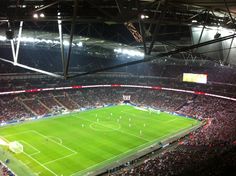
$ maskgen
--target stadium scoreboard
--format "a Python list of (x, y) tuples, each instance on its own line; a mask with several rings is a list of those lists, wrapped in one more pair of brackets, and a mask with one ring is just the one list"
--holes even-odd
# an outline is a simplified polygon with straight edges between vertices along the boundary
[(207, 74), (201, 74), (187, 73), (183, 73), (183, 82), (187, 82), (198, 83), (206, 84), (207, 82)]

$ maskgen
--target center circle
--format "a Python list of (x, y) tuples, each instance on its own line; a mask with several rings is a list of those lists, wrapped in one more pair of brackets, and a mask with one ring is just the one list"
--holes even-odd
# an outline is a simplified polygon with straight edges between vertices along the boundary
[(121, 126), (120, 125), (119, 123), (106, 121), (105, 122), (101, 122), (97, 123), (95, 122), (90, 124), (90, 128), (96, 131), (110, 131), (119, 130)]

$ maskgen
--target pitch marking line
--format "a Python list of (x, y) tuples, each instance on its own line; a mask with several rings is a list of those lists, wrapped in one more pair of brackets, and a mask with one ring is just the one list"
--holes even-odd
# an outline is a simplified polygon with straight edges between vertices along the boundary
[[(77, 152), (62, 144), (62, 141), (61, 139), (60, 141), (61, 143), (59, 143), (49, 137), (42, 134), (35, 130), (26, 130), (28, 131), (24, 131), (22, 132), (16, 133), (9, 135), (5, 135), (3, 138), (5, 139), (4, 137), (8, 137), (20, 134), (28, 133), (32, 133), (32, 132), (44, 138), (49, 140), (54, 143), (63, 147), (72, 152), (73, 153), (63, 157), (61, 157), (51, 161), (47, 162), (43, 164), (39, 162), (39, 161), (32, 157), (32, 155), (39, 154), (37, 153), (29, 154), (25, 152), (23, 152), (23, 153), (37, 163), (44, 168), (50, 172), (54, 175), (58, 175), (56, 173), (51, 170), (47, 167), (46, 168), (45, 164), (49, 164), (56, 161), (69, 157), (78, 153), (79, 152)], [(31, 145), (29, 144), (31, 146), (40, 152), (40, 151)], [(58, 139), (60, 139), (59, 137)]]
[[(59, 176), (57, 174), (45, 166), (37, 160), (25, 152), (23, 152), (23, 153), (37, 163), (45, 169), (52, 173), (54, 175)], [(6, 138), (2, 137), (8, 142), (9, 144), (9, 142)]]
[(77, 154), (77, 152), (75, 153), (73, 153), (63, 157), (59, 158), (56, 159), (42, 164), (47, 165), (57, 161), (60, 160), (70, 157)]
[(8, 137), (15, 136), (21, 134), (29, 133), (33, 131), (34, 130), (29, 130), (25, 131), (16, 133), (12, 133), (8, 135), (3, 135), (3, 137)]
[(37, 151), (31, 154), (28, 154), (32, 156), (40, 153), (40, 151), (36, 148), (30, 144), (23, 140), (18, 140), (23, 143), (24, 143), (29, 146), (35, 150)]
[[(77, 172), (76, 172), (70, 175), (72, 176), (76, 174), (79, 174), (85, 172), (86, 170), (90, 170), (90, 169), (99, 165), (101, 165), (101, 164), (119, 157), (128, 153), (131, 151), (135, 151), (137, 149), (141, 147), (149, 144), (150, 142), (150, 144), (154, 143), (154, 142), (159, 140), (161, 138), (163, 137), (158, 138), (152, 141), (149, 141), (134, 148), (128, 150), (123, 153), (120, 154), (110, 158), (104, 161), (100, 162), (85, 169), (81, 171)], [(151, 146), (146, 147), (148, 148)], [(119, 162), (119, 161), (120, 160), (116, 161)]]
[(52, 174), (57, 176), (57, 174), (51, 170), (43, 164), (41, 163), (37, 160), (28, 154), (24, 152), (23, 153), (34, 161), (47, 170), (52, 173)]
[(148, 142), (150, 141), (144, 138), (131, 133), (126, 132), (118, 129), (114, 129), (103, 125), (102, 123), (96, 122), (86, 119), (84, 119), (78, 116), (76, 116), (76, 117), (89, 122), (92, 123), (96, 123), (104, 127), (104, 128), (108, 128), (113, 130), (116, 131), (120, 132), (121, 133), (127, 134), (131, 136), (133, 136), (137, 138), (139, 138), (147, 142)]
[(36, 155), (42, 152), (39, 152), (41, 151), (37, 152), (36, 152), (32, 154), (29, 155), (33, 156)]
[(57, 161), (62, 159), (67, 158), (74, 155), (78, 154), (78, 152), (73, 150), (62, 144), (57, 142), (52, 139), (49, 138), (49, 137), (42, 134), (37, 131), (33, 130), (32, 129), (33, 132), (51, 141), (63, 147), (72, 152), (71, 154), (58, 158), (54, 160), (49, 161), (45, 163), (42, 164), (45, 165), (46, 165)]
[(48, 138), (52, 138), (53, 141), (53, 138), (57, 139), (61, 145), (63, 142), (61, 141), (63, 140), (58, 137), (52, 136), (47, 136)]
[(18, 161), (23, 165), (27, 167), (27, 166), (29, 163), (28, 162), (26, 163), (23, 162), (19, 159)]
[(31, 131), (44, 138), (49, 140), (54, 143), (63, 147), (72, 152), (73, 153), (66, 156), (61, 157), (54, 160), (52, 160), (42, 164), (43, 165), (46, 167), (45, 165), (52, 163), (65, 158), (69, 157), (78, 153), (78, 152), (75, 151), (62, 144), (62, 140), (60, 138), (56, 137), (54, 138), (60, 139), (59, 141), (61, 142), (59, 143), (54, 140), (50, 138), (53, 136), (46, 136), (39, 132), (35, 130), (31, 130)]
[(31, 130), (36, 134), (37, 134), (42, 137), (51, 141), (54, 143), (59, 145), (65, 148), (73, 153), (77, 153), (77, 151), (73, 150), (66, 146), (62, 144), (55, 141), (49, 137), (42, 134), (35, 130)]
[[(180, 134), (185, 132), (186, 131), (191, 130), (196, 127), (193, 127), (189, 128), (190, 126), (187, 127), (182, 129), (178, 131), (175, 132), (178, 132), (174, 135), (170, 134), (165, 135), (155, 139), (156, 140), (149, 141), (146, 143), (140, 145), (136, 147), (126, 151), (126, 152), (120, 154), (106, 160), (98, 163), (89, 167), (85, 169), (74, 173), (69, 176), (73, 176), (81, 173), (85, 174), (84, 172), (88, 171), (92, 168), (95, 168), (97, 166), (103, 164), (101, 163), (106, 163), (108, 161), (112, 160), (128, 153), (131, 151), (140, 152), (146, 149), (151, 147), (151, 145), (157, 143), (158, 141), (162, 141), (159, 139), (162, 139), (168, 136), (173, 137), (174, 137)], [(117, 162), (118, 162), (123, 159), (125, 158), (122, 158), (116, 161)], [(141, 148), (140, 150), (136, 151), (135, 150), (139, 148)], [(144, 146), (148, 146), (144, 148), (141, 147)], [(128, 154), (127, 159), (129, 156)], [(132, 154), (134, 154), (133, 152)]]

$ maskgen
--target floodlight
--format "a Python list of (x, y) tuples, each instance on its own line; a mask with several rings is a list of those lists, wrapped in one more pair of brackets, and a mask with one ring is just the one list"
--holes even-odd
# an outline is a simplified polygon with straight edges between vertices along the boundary
[(45, 14), (44, 13), (40, 13), (40, 17), (43, 18), (45, 17)]
[(148, 19), (150, 17), (147, 15), (141, 14), (140, 17), (142, 19)]
[(63, 41), (63, 43), (65, 46), (69, 46), (70, 42), (69, 44), (69, 41)]
[(33, 18), (38, 19), (39, 15), (38, 17), (38, 14), (34, 13), (36, 14), (33, 14)]
[(78, 48), (79, 47), (82, 47), (84, 45), (82, 44), (84, 43), (81, 42), (77, 43)]
[(0, 41), (5, 41), (7, 38), (4, 36), (0, 35)]

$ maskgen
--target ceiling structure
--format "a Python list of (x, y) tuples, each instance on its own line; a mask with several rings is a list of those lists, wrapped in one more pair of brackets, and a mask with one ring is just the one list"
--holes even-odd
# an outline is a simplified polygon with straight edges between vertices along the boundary
[[(231, 15), (234, 19), (236, 15), (236, 0), (75, 0), (6, 0), (2, 0), (0, 10), (0, 21), (9, 20), (14, 20), (35, 21), (32, 14), (42, 12), (45, 14), (45, 18), (37, 19), (39, 21), (58, 21), (58, 11), (60, 14), (62, 21), (72, 21), (73, 9), (76, 5), (76, 21), (80, 23), (104, 22), (111, 23), (137, 22), (140, 14), (146, 13), (150, 17), (146, 22), (155, 23), (157, 22), (158, 14), (161, 14), (164, 10), (167, 11), (163, 21), (166, 23), (176, 23), (191, 24), (191, 19), (200, 19), (206, 15), (205, 11), (209, 11), (210, 13), (209, 21), (215, 19), (223, 19), (223, 22), (229, 22), (226, 20), (231, 20)], [(230, 10), (231, 14), (228, 13)]]
[[(36, 29), (45, 30), (43, 29), (51, 30), (54, 28), (46, 28), (52, 24), (56, 25), (60, 38), (61, 50), (64, 67), (64, 77), (68, 77), (68, 72), (73, 41), (79, 25), (83, 24), (96, 25), (100, 24), (113, 25), (120, 25), (126, 27), (136, 42), (137, 46), (141, 46), (146, 55), (150, 55), (154, 53), (160, 57), (173, 55), (174, 54), (183, 53), (192, 57), (202, 56), (193, 52), (195, 48), (200, 47), (230, 39), (234, 40), (235, 34), (222, 37), (218, 36), (212, 40), (200, 42), (205, 27), (212, 26), (222, 27), (235, 30), (236, 26), (236, 0), (2, 0), (0, 8), (0, 28), (6, 29), (8, 39), (12, 40), (14, 36), (11, 32), (15, 30), (20, 31), (24, 28), (23, 24), (32, 30)], [(199, 42), (194, 44), (190, 43), (186, 46), (179, 46), (163, 41), (158, 41), (163, 26), (196, 26), (202, 25), (202, 31), (199, 37)], [(68, 36), (69, 46), (67, 57), (64, 53), (63, 36), (63, 25), (68, 28), (67, 32)], [(172, 50), (156, 54), (154, 50), (157, 43), (171, 46)], [(151, 58), (139, 62), (145, 62), (155, 59)], [(15, 56), (17, 56), (17, 47), (12, 50), (16, 50)], [(18, 32), (18, 37), (21, 36), (21, 32)], [(136, 62), (131, 62), (130, 65), (138, 63)], [(122, 67), (122, 65), (116, 67)]]

